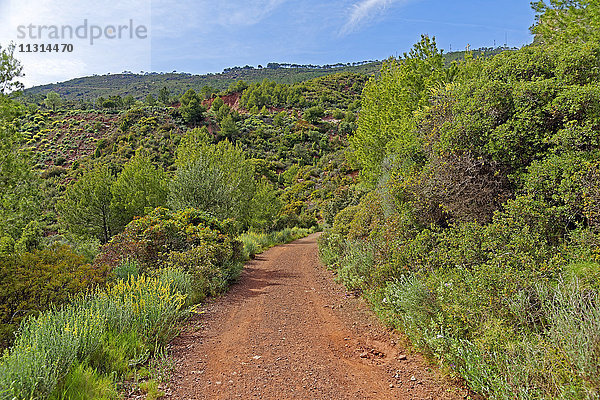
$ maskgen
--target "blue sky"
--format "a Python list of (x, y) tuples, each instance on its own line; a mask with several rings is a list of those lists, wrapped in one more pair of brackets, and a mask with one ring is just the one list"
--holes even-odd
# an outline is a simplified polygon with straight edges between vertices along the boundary
[[(87, 0), (0, 0), (0, 44), (5, 45), (12, 40), (18, 44), (53, 43), (72, 43), (75, 49), (72, 53), (50, 54), (16, 53), (25, 66), (27, 85), (55, 82), (86, 75), (134, 71), (174, 71), (197, 73), (218, 72), (227, 67), (280, 62), (322, 64), (385, 58), (405, 52), (424, 34), (436, 37), (439, 47), (447, 50), (463, 50), (468, 44), (472, 49), (497, 45), (521, 46), (533, 41), (528, 29), (535, 19), (528, 1), (507, 0), (503, 1), (383, 0), (338, 0), (326, 1), (304, 0), (199, 0), (195, 1), (169, 0), (123, 0), (116, 2), (102, 2)], [(42, 38), (17, 37), (17, 27), (33, 24), (35, 29), (40, 26), (80, 26), (86, 18), (89, 24), (104, 29), (132, 22), (148, 27), (148, 35), (144, 38), (99, 39), (91, 46), (88, 39), (66, 38), (50, 38), (48, 31), (43, 32)]]

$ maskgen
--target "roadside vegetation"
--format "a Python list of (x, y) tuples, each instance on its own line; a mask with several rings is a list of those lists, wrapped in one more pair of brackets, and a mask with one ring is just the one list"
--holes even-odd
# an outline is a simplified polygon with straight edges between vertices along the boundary
[[(83, 109), (50, 91), (43, 101), (29, 102), (16, 93), (0, 95), (1, 176), (0, 273), (0, 399), (75, 399), (118, 398), (124, 393), (146, 394), (150, 398), (162, 397), (162, 385), (169, 380), (172, 367), (166, 347), (184, 319), (196, 312), (207, 297), (220, 295), (237, 279), (245, 261), (274, 245), (284, 244), (318, 230), (330, 189), (355, 180), (342, 152), (355, 125), (358, 98), (367, 79), (359, 74), (339, 74), (297, 87), (265, 81), (255, 87), (242, 81), (221, 92), (188, 90), (179, 98), (173, 98), (166, 89), (142, 102), (114, 95), (97, 99), (98, 109)], [(2, 49), (7, 87), (17, 83), (21, 71), (10, 47)], [(261, 107), (239, 105), (240, 98), (259, 98)], [(293, 93), (283, 101), (279, 93)], [(321, 110), (311, 114), (310, 108)]]
[(357, 133), (350, 138), (349, 160), (360, 170), (361, 201), (348, 203), (335, 217), (332, 226), (320, 237), (320, 255), (348, 288), (363, 294), (390, 325), (405, 332), (413, 344), (476, 391), (492, 399), (591, 399), (600, 397), (600, 335), (599, 190), (600, 50), (596, 28), (600, 15), (594, 2), (553, 2), (549, 5), (538, 2), (535, 44), (488, 59), (471, 57), (447, 66), (433, 40), (425, 36), (407, 55), (384, 62), (380, 76), (369, 81), (363, 93)]

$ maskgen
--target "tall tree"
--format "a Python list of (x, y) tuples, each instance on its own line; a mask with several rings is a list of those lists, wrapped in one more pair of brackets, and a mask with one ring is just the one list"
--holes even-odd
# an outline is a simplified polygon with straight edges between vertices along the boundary
[(401, 157), (418, 157), (420, 145), (419, 138), (415, 136), (415, 123), (414, 112), (421, 107), (426, 106), (429, 100), (429, 89), (442, 82), (450, 79), (450, 75), (445, 70), (442, 52), (437, 49), (435, 40), (423, 35), (421, 42), (416, 43), (411, 51), (400, 59), (390, 59), (383, 64), (380, 76), (370, 79), (363, 92), (362, 106), (357, 133), (351, 137), (351, 151), (350, 158), (362, 168), (361, 174), (371, 185), (375, 184), (381, 173), (381, 164), (390, 152), (390, 147), (394, 147), (393, 152)]
[(547, 3), (544, 1), (537, 1), (532, 3), (533, 8), (537, 13), (537, 22), (531, 29), (536, 36), (536, 40), (545, 43), (556, 43), (560, 44), (571, 43), (579, 43), (600, 40), (600, 2), (591, 0), (551, 0)]
[(23, 84), (16, 80), (23, 75), (22, 71), (23, 69), (21, 64), (14, 56), (15, 43), (10, 43), (4, 50), (0, 45), (0, 94), (6, 94), (13, 91), (23, 89)]
[(146, 208), (154, 208), (160, 206), (165, 206), (168, 193), (168, 186), (167, 177), (163, 169), (154, 165), (149, 154), (143, 151), (138, 151), (134, 157), (125, 165), (112, 186), (112, 206), (118, 231), (122, 229), (136, 216), (144, 216)]
[(76, 181), (67, 187), (63, 198), (57, 206), (61, 219), (69, 231), (76, 234), (93, 235), (105, 243), (111, 238), (116, 221), (111, 208), (112, 196), (112, 186), (115, 179), (108, 166), (98, 166), (85, 173)]
[(173, 209), (197, 208), (209, 212), (219, 218), (235, 218), (245, 224), (250, 223), (250, 202), (255, 192), (254, 168), (241, 148), (233, 145), (228, 141), (223, 141), (215, 145), (209, 144), (205, 133), (200, 130), (194, 130), (183, 139), (178, 149), (176, 164), (178, 169), (170, 188), (169, 203)]

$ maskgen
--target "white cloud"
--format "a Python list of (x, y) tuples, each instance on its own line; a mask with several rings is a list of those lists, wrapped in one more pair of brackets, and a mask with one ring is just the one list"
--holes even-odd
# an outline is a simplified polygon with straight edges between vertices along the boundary
[(412, 0), (361, 0), (352, 6), (350, 14), (345, 24), (340, 31), (340, 35), (345, 35), (354, 32), (361, 26), (382, 12), (391, 5), (395, 3), (406, 4)]

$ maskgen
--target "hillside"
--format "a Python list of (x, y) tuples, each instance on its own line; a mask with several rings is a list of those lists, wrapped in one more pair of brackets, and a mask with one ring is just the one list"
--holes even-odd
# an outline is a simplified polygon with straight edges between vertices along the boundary
[[(382, 65), (382, 61), (364, 61), (355, 63), (328, 65), (324, 66), (270, 63), (264, 68), (255, 68), (250, 66), (227, 68), (222, 72), (214, 74), (195, 75), (187, 73), (156, 73), (134, 74), (129, 72), (118, 74), (97, 75), (78, 78), (63, 82), (38, 86), (25, 90), (25, 96), (28, 101), (40, 102), (48, 91), (58, 92), (65, 101), (87, 101), (94, 100), (99, 97), (119, 96), (123, 97), (130, 95), (142, 101), (150, 93), (156, 98), (161, 88), (166, 87), (172, 95), (179, 96), (189, 89), (199, 91), (204, 87), (209, 87), (216, 91), (222, 91), (226, 89), (233, 83), (242, 80), (248, 83), (258, 83), (266, 79), (281, 84), (294, 84), (333, 74), (348, 73), (366, 75), (374, 75), (378, 73)], [(491, 57), (509, 49), (501, 47), (472, 50), (473, 57)], [(444, 54), (444, 59), (447, 64), (464, 59), (466, 51), (456, 51)]]
[(72, 101), (89, 100), (95, 99), (101, 96), (105, 97), (118, 95), (123, 97), (130, 94), (139, 99), (143, 99), (149, 94), (157, 95), (160, 89), (167, 87), (172, 94), (180, 95), (190, 88), (199, 91), (203, 87), (208, 86), (218, 91), (224, 90), (237, 81), (243, 80), (249, 83), (261, 82), (266, 79), (284, 84), (290, 84), (307, 81), (319, 77), (339, 73), (356, 73), (366, 75), (372, 75), (379, 71), (382, 62), (375, 61), (361, 65), (325, 68), (266, 68), (238, 67), (227, 69), (221, 73), (214, 74), (196, 75), (184, 73), (159, 73), (137, 74), (126, 73), (83, 77), (74, 79), (64, 82), (33, 87), (25, 91), (26, 97), (31, 100), (35, 100), (49, 91), (54, 91), (60, 94), (63, 99)]

